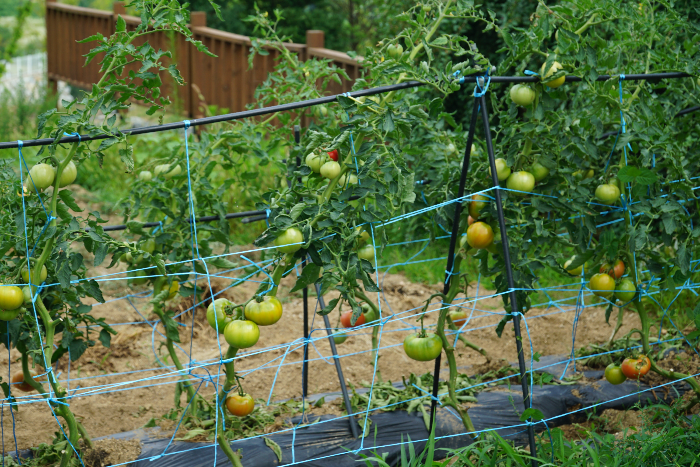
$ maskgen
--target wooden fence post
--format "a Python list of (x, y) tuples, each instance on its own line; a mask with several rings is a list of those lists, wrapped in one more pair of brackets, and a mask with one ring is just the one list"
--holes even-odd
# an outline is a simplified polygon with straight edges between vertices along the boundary
[[(58, 80), (51, 77), (51, 65), (54, 64), (49, 62), (53, 58), (47, 49), (46, 65), (46, 69), (48, 81), (48, 87), (50, 92), (57, 94), (58, 92)], [(47, 11), (47, 22), (46, 20), (47, 28), (47, 40), (49, 37), (49, 24), (50, 20), (48, 18), (49, 14)], [(56, 3), (57, 0), (46, 0), (46, 4), (52, 3)]]
[(190, 26), (194, 28), (195, 27), (206, 27), (207, 23), (206, 18), (206, 12), (192, 11), (190, 17)]
[[(189, 74), (190, 78), (186, 85), (187, 89), (185, 91), (189, 97), (189, 108), (187, 111), (189, 118), (199, 118), (205, 115), (200, 109), (202, 102), (200, 99), (201, 88), (196, 85), (194, 78), (196, 75), (195, 70), (201, 65), (203, 57), (201, 55), (192, 44), (187, 43), (188, 62), (190, 67)], [(190, 15), (190, 27), (194, 29), (206, 27), (206, 12), (194, 11)], [(201, 131), (201, 127), (195, 127), (196, 132)]]
[(126, 15), (126, 10), (125, 3), (122, 1), (115, 1), (113, 4), (113, 12), (115, 16), (120, 15)]

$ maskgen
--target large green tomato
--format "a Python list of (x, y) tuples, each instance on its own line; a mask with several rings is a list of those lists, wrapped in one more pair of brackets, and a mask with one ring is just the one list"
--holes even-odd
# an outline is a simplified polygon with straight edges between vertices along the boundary
[(339, 178), (338, 182), (338, 186), (343, 187), (346, 183), (346, 178), (349, 185), (357, 185), (358, 183), (358, 178), (356, 174), (351, 173), (349, 174), (344, 174)]
[(607, 274), (603, 273), (599, 273), (594, 275), (591, 279), (589, 283), (589, 288), (595, 295), (606, 298), (612, 296), (613, 292), (615, 288), (615, 281), (612, 277)]
[[(24, 286), (22, 289), (24, 300), (24, 304), (28, 304), (32, 303), (32, 292), (30, 288), (30, 286)], [(36, 290), (37, 286), (32, 286), (35, 292)]]
[(245, 317), (260, 326), (265, 326), (274, 324), (279, 321), (282, 316), (283, 310), (282, 305), (276, 297), (265, 296), (262, 302), (257, 302), (256, 300), (252, 300), (245, 306)]
[(170, 179), (182, 173), (182, 169), (179, 164), (173, 166), (170, 164), (163, 164), (161, 165), (157, 165), (154, 169), (154, 173), (156, 177), (162, 173), (165, 179)]
[(19, 287), (15, 286), (4, 285), (0, 285), (0, 309), (8, 311), (20, 309), (24, 302), (24, 295), (22, 291)]
[(348, 336), (345, 332), (343, 332), (336, 328), (332, 333), (333, 339), (336, 345), (342, 344), (343, 343), (347, 340)]
[(77, 168), (73, 161), (69, 161), (69, 162), (63, 170), (60, 177), (59, 182), (59, 188), (67, 186), (71, 184), (76, 180), (77, 176)]
[(0, 310), (0, 321), (10, 321), (14, 319), (22, 312), (26, 311), (23, 307), (19, 307), (19, 308), (12, 310)]
[(339, 163), (335, 161), (328, 161), (321, 166), (320, 172), (321, 176), (330, 180), (335, 179), (340, 174), (341, 168)]
[(546, 61), (542, 66), (540, 71), (540, 75), (542, 78), (544, 83), (551, 88), (557, 88), (564, 84), (565, 80), (565, 76), (561, 76), (558, 78), (552, 80), (546, 81), (546, 79), (554, 74), (563, 68), (560, 62), (554, 61), (545, 72)]
[[(46, 266), (42, 264), (42, 267), (39, 279), (39, 283), (33, 285), (39, 285), (46, 280), (48, 274)], [(21, 277), (25, 283), (29, 283), (29, 271), (27, 267), (28, 266), (24, 266), (21, 271)], [(32, 267), (32, 275), (35, 276), (35, 271)]]
[(357, 253), (359, 258), (366, 260), (373, 264), (375, 260), (375, 250), (372, 244), (368, 244), (359, 249)]
[(224, 331), (224, 338), (228, 344), (235, 348), (242, 349), (251, 347), (257, 343), (260, 333), (258, 326), (253, 322), (249, 320), (234, 320), (227, 325)]
[(153, 176), (152, 172), (145, 170), (147, 171), (141, 171), (138, 176), (140, 180), (147, 182), (149, 182), (152, 180)]
[(312, 171), (316, 173), (320, 173), (321, 166), (325, 163), (325, 157), (319, 155), (313, 152), (306, 156), (305, 163), (310, 167)]
[(605, 372), (605, 378), (609, 383), (614, 385), (618, 385), (624, 382), (627, 378), (622, 371), (620, 366), (619, 366), (612, 363), (606, 367)]
[(130, 282), (134, 285), (141, 285), (145, 284), (148, 280), (146, 272), (143, 270), (138, 270), (134, 271), (128, 271), (127, 276)]
[(626, 278), (621, 281), (617, 286), (615, 290), (615, 297), (624, 303), (631, 302), (629, 301), (633, 300), (636, 294), (636, 286), (632, 280)]
[(42, 190), (52, 185), (55, 177), (55, 173), (54, 169), (51, 165), (43, 163), (34, 165), (30, 170), (27, 185), (29, 192), (35, 192), (37, 189)]
[(292, 227), (287, 229), (275, 239), (274, 244), (277, 248), (277, 250), (283, 253), (294, 253), (301, 249), (303, 245), (303, 236), (301, 231), (294, 227)]
[(374, 311), (374, 310), (369, 304), (365, 303), (364, 302), (361, 306), (362, 310), (363, 308), (363, 313), (365, 317), (365, 322), (367, 323), (371, 323), (378, 320), (378, 313)]
[(535, 162), (531, 168), (531, 172), (534, 177), (536, 184), (548, 177), (550, 170), (542, 165), (538, 162)]
[(535, 185), (535, 177), (531, 173), (524, 171), (520, 171), (512, 174), (507, 180), (507, 188), (511, 190), (518, 190), (512, 193), (516, 194), (514, 195), (524, 196), (533, 190)]
[(426, 333), (422, 338), (419, 333), (413, 333), (406, 337), (403, 343), (403, 347), (406, 354), (411, 359), (419, 361), (428, 361), (435, 360), (440, 354), (442, 350), (442, 340), (434, 333)]
[(620, 196), (620, 189), (616, 185), (608, 184), (601, 184), (596, 188), (595, 192), (595, 196), (602, 204), (609, 205), (614, 203), (619, 200)]
[(396, 59), (400, 58), (403, 53), (403, 48), (401, 44), (397, 44), (395, 45), (391, 44), (387, 49), (388, 54), (390, 58)]
[(206, 313), (206, 317), (209, 324), (214, 330), (218, 329), (219, 334), (223, 334), (226, 327), (232, 320), (225, 312), (227, 307), (233, 304), (225, 298), (220, 298), (215, 300), (208, 307)]
[(516, 84), (511, 88), (510, 93), (511, 100), (516, 104), (520, 106), (527, 106), (533, 103), (536, 95), (535, 91), (526, 85), (520, 84)]
[[(511, 174), (511, 170), (508, 166), (506, 160), (502, 158), (497, 158), (495, 161), (496, 170), (497, 172), (497, 176), (499, 181), (503, 181), (507, 179)], [(489, 174), (491, 174), (491, 170), (489, 166)]]
[(574, 259), (573, 257), (565, 262), (563, 267), (567, 272), (573, 276), (580, 276), (583, 271), (583, 264), (575, 268), (569, 268), (569, 265), (573, 263)]

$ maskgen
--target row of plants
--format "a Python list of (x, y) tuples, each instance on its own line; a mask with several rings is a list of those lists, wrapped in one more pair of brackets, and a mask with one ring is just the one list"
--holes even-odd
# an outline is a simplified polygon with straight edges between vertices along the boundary
[[(73, 464), (81, 439), (89, 447), (90, 437), (63, 401), (68, 397), (51, 368), (61, 356), (75, 360), (98, 341), (108, 347), (115, 330), (102, 318), (93, 317), (83, 299), (105, 300), (76, 244), (93, 256), (93, 265), (127, 263), (129, 282), (152, 288), (151, 306), (162, 325), (165, 346), (180, 376), (175, 400), (186, 394), (186, 404), (175, 408), (189, 430), (213, 431), (232, 465), (241, 465), (240, 454), (232, 451), (221, 407), (242, 418), (254, 412), (254, 398), (246, 393), (234, 366), (240, 350), (254, 347), (265, 328), (278, 322), (284, 310), (277, 296), (281, 280), (303, 260), (309, 260), (290, 293), (318, 283), (323, 293), (338, 292), (318, 314), (337, 312), (346, 329), (386, 318), (370, 295), (381, 291), (374, 278), (383, 247), (392, 240), (381, 223), (424, 206), (453, 201), (460, 170), (469, 170), (467, 193), (486, 193), (472, 197), (458, 222), (462, 235), (447, 293), (430, 296), (419, 314), (421, 330), (405, 337), (404, 350), (411, 359), (430, 362), (444, 351), (449, 368), (445, 404), (457, 411), (468, 431), (475, 431), (459, 388), (467, 383), (458, 372), (454, 345), (447, 336), (467, 319), (450, 305), (470, 284), (466, 265), (478, 260), (478, 271), (502, 293), (505, 315), (497, 330), (500, 336), (515, 312), (528, 312), (539, 271), (550, 268), (563, 278), (581, 276), (594, 294), (609, 300), (608, 316), (615, 307), (633, 307), (641, 321), (642, 356), (630, 355), (628, 377), (638, 379), (650, 370), (668, 379), (685, 379), (700, 396), (700, 386), (688, 375), (660, 368), (651, 352), (649, 307), (654, 306), (653, 286), (671, 290), (691, 280), (695, 237), (692, 175), (698, 164), (689, 156), (696, 146), (695, 130), (687, 120), (664, 118), (695, 102), (696, 79), (625, 84), (621, 73), (681, 70), (697, 76), (697, 28), (666, 3), (646, 1), (639, 6), (607, 1), (593, 7), (585, 0), (538, 6), (529, 28), (523, 31), (500, 29), (487, 9), (449, 0), (413, 6), (400, 16), (406, 27), (396, 37), (383, 40), (365, 58), (365, 76), (355, 82), (356, 89), (415, 80), (425, 84), (421, 89), (364, 98), (339, 96), (337, 105), (316, 107), (299, 146), (289, 139), (289, 128), (301, 121), (302, 113), (280, 113), (224, 126), (168, 148), (142, 166), (127, 198), (120, 204), (132, 242), (117, 241), (108, 235), (98, 212), (82, 213), (69, 190), (83, 161), (116, 150), (129, 172), (134, 170), (132, 142), (118, 130), (116, 113), (137, 99), (159, 113), (169, 102), (160, 92), (161, 72), (181, 83), (176, 67), (162, 64), (169, 54), (133, 42), (158, 30), (176, 31), (207, 54), (185, 26), (188, 13), (179, 6), (144, 0), (131, 5), (143, 9), (142, 25), (130, 32), (120, 17), (113, 37), (92, 36), (99, 45), (86, 56), (90, 61), (103, 51), (101, 80), (83, 98), (41, 115), (37, 132), (57, 139), (28, 172), (23, 166), (20, 188), (16, 173), (5, 164), (3, 174), (2, 318), (0, 339), (21, 352), (22, 371), (12, 389), (27, 386), (43, 396), (65, 423), (70, 448), (61, 455), (60, 465)], [(246, 274), (258, 274), (260, 289), (239, 304), (223, 299), (208, 302), (207, 321), (217, 331), (224, 381), (213, 401), (201, 395), (175, 349), (182, 337), (170, 302), (177, 294), (202, 305), (213, 270), (234, 268), (224, 198), (230, 187), (270, 172), (271, 165), (284, 175), (263, 192), (247, 192), (258, 209), (268, 210), (268, 228), (255, 240), (269, 266), (249, 265)], [(519, 308), (510, 303), (496, 209), (490, 198), (490, 166), (482, 147), (475, 148), (468, 167), (462, 167), (460, 151), (466, 146), (464, 128), (443, 108), (445, 98), (461, 89), (453, 74), (495, 73), (495, 68), (469, 38), (449, 32), (452, 20), (467, 21), (500, 34), (508, 49), (498, 74), (524, 74), (527, 68), (538, 70), (542, 81), (501, 94), (493, 84), (487, 93), (493, 114), (492, 133), (497, 145), (496, 172), (504, 185), (505, 213)], [(257, 92), (260, 106), (321, 97), (330, 83), (348, 77), (324, 60), (303, 61), (276, 43), (285, 40), (276, 33), (279, 15), (262, 13), (250, 18), (260, 39), (252, 42), (251, 58), (277, 46), (281, 59)], [(57, 144), (62, 135), (75, 133), (107, 136), (101, 142)], [(433, 221), (449, 228), (454, 216), (454, 202), (431, 212)], [(440, 306), (434, 332), (423, 329), (423, 317), (436, 298)], [(235, 171), (242, 166), (248, 170), (215, 185), (217, 170)], [(200, 215), (219, 215), (221, 220), (206, 225), (190, 221)], [(607, 129), (619, 129), (615, 143), (597, 137)], [(564, 86), (564, 74), (581, 76), (582, 84)], [(603, 70), (616, 77), (603, 83), (595, 80)], [(132, 61), (144, 64), (138, 72), (127, 71)], [(621, 46), (615, 52), (603, 46), (610, 41)], [(156, 229), (145, 229), (144, 222), (161, 222)], [(409, 229), (425, 217), (404, 221)], [(375, 353), (379, 327), (372, 326)], [(415, 182), (426, 180), (420, 197)], [(11, 398), (10, 386), (3, 380), (6, 397)], [(479, 349), (460, 335), (462, 344)]]

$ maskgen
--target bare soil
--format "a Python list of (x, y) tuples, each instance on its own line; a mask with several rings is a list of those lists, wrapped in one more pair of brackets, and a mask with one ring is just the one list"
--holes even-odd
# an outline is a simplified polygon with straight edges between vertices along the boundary
[[(70, 364), (63, 358), (55, 370), (74, 396), (70, 401), (71, 408), (93, 438), (140, 428), (153, 417), (160, 417), (173, 407), (174, 383), (178, 380), (163, 366), (172, 364), (162, 343), (162, 326), (151, 327), (143, 318), (153, 319), (147, 298), (131, 297), (132, 306), (126, 299), (109, 301), (147, 289), (128, 289), (122, 281), (103, 282), (103, 292), (108, 303), (93, 307), (93, 313), (111, 323), (129, 323), (114, 327), (118, 332), (108, 349), (98, 344), (87, 351), (79, 361)], [(301, 397), (301, 364), (303, 356), (303, 309), (300, 293), (287, 294), (295, 279), (288, 277), (283, 280), (279, 296), (284, 305), (284, 316), (275, 326), (261, 327), (261, 336), (257, 345), (236, 357), (236, 368), (244, 377), (243, 388), (257, 399), (281, 400)], [(434, 362), (417, 362), (406, 358), (401, 344), (405, 336), (417, 325), (416, 318), (428, 296), (442, 288), (441, 284), (428, 285), (411, 283), (403, 275), (387, 275), (383, 284), (382, 315), (387, 317), (392, 309), (396, 317), (384, 325), (381, 335), (378, 368), (384, 380), (397, 381), (411, 373), (421, 374), (433, 370)], [(488, 297), (476, 302), (473, 318), (467, 327), (466, 337), (488, 351), (491, 362), (474, 350), (458, 345), (457, 364), (469, 373), (479, 373), (502, 366), (502, 360), (516, 361), (513, 325), (507, 326), (501, 339), (493, 331), (503, 309), (500, 297)], [(192, 353), (193, 374), (200, 376), (200, 393), (211, 397), (219, 367), (217, 362), (227, 346), (206, 323), (204, 307), (199, 306), (193, 315), (187, 312), (182, 318), (179, 358), (186, 364), (191, 360), (185, 353)], [(57, 425), (45, 403), (32, 396), (18, 394), (19, 402), (27, 402), (11, 412), (7, 405), (2, 414), (4, 443), (7, 451), (15, 449), (12, 429), (14, 416), (18, 448), (23, 449), (52, 440)], [(563, 312), (554, 314), (558, 309), (533, 309), (526, 315), (533, 348), (542, 355), (568, 354), (571, 350), (571, 332), (575, 314), (573, 306)], [(316, 300), (310, 301), (311, 343), (309, 350), (309, 394), (336, 391), (340, 388), (322, 318), (313, 313)], [(344, 375), (348, 383), (356, 385), (371, 382), (374, 375), (370, 328), (348, 331), (349, 339), (338, 348)], [(612, 330), (604, 321), (604, 308), (588, 308), (580, 315), (576, 343), (604, 343)], [(254, 293), (260, 283), (250, 281), (224, 291), (221, 295), (239, 304)], [(220, 277), (210, 280), (214, 291), (224, 290), (232, 281)], [(635, 314), (627, 313), (621, 333), (639, 325)], [(187, 310), (192, 299), (176, 298), (171, 305), (175, 310)], [(435, 303), (425, 318), (426, 325), (434, 324), (437, 316)], [(0, 356), (0, 372), (7, 374), (8, 356), (6, 352)], [(18, 370), (19, 354), (15, 351), (11, 352), (12, 373)], [(530, 347), (523, 323), (525, 354), (529, 357)], [(339, 412), (337, 405), (326, 404), (325, 412)], [(330, 316), (332, 326), (336, 325), (338, 317), (335, 310)], [(482, 298), (492, 294), (481, 287)], [(335, 295), (331, 292), (325, 299), (330, 300)]]

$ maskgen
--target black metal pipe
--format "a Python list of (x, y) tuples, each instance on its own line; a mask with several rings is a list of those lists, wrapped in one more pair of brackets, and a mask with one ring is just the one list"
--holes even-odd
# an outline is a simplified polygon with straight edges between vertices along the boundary
[[(180, 129), (184, 129), (186, 125), (192, 127), (241, 119), (269, 114), (278, 112), (295, 110), (336, 101), (343, 93), (309, 100), (243, 111), (216, 116), (166, 124), (121, 130), (112, 134), (94, 135), (67, 136), (60, 139), (57, 143), (64, 143), (83, 142), (107, 139), (119, 133), (129, 135), (136, 135)], [(353, 97), (369, 96), (394, 91), (422, 86), (422, 82), (411, 81), (407, 82), (350, 92)], [(625, 75), (625, 81), (691, 77), (688, 73), (676, 72)], [(490, 83), (513, 83), (536, 82), (540, 81), (539, 76), (491, 76)], [(57, 142), (52, 138), (39, 139), (23, 141), (22, 147), (45, 146)], [(17, 141), (0, 143), (0, 149), (10, 149), (19, 147)], [(469, 83), (474, 82), (482, 75), (475, 74), (463, 77), (460, 81)], [(596, 81), (605, 81), (620, 75), (599, 75)], [(572, 82), (583, 81), (583, 78), (575, 76), (566, 76), (566, 82)]]
[[(460, 218), (462, 210), (463, 201), (455, 203), (455, 210), (447, 259), (446, 275), (443, 293), (447, 296), (452, 282), (452, 274), (459, 274), (459, 271), (453, 271), (455, 254), (459, 232)], [(466, 176), (469, 170), (471, 147), (473, 142), (479, 109), (479, 101), (475, 99), (472, 113), (461, 171), (457, 196), (458, 199), (464, 196), (466, 184)], [(435, 360), (433, 388), (432, 389), (431, 412), (429, 433), (432, 432), (437, 404), (440, 368), (441, 364), (441, 352)]]
[[(483, 94), (479, 99), (482, 109), (482, 116), (485, 133), (485, 139), (493, 184), (495, 201), (500, 231), (507, 283), (510, 291), (509, 295), (514, 328), (516, 345), (523, 397), (523, 401), (526, 411), (530, 406), (530, 394), (521, 335), (519, 309), (517, 302), (507, 235), (503, 206), (497, 173), (488, 117), (487, 102)], [(537, 453), (533, 425), (528, 425), (528, 437), (532, 458), (531, 462), (533, 467), (538, 467), (538, 462), (535, 457)]]
[(241, 223), (246, 224), (258, 221), (266, 220), (268, 215), (264, 214), (262, 215), (251, 217), (249, 217), (242, 219)]
[[(323, 315), (324, 325), (326, 328), (331, 349), (344, 401), (346, 410), (349, 415), (349, 420), (352, 436), (356, 439), (359, 435), (358, 430), (358, 426), (356, 422), (356, 418), (352, 415), (352, 408), (344, 377), (338, 356), (333, 334), (328, 315)], [(315, 284), (316, 293), (319, 302), (319, 306), (321, 309), (325, 308), (325, 302), (321, 293), (320, 286)]]

